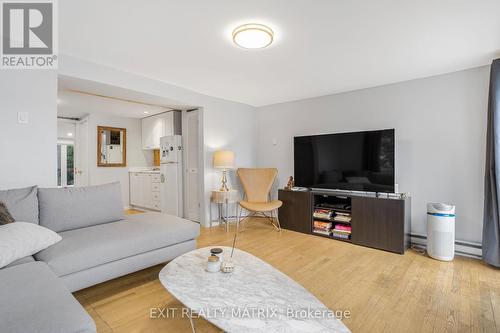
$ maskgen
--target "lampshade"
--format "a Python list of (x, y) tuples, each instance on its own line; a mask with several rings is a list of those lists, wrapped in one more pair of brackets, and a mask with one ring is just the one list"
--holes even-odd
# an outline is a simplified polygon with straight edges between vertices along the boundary
[(234, 152), (230, 151), (217, 151), (214, 153), (213, 164), (214, 168), (225, 169), (230, 169), (234, 167)]

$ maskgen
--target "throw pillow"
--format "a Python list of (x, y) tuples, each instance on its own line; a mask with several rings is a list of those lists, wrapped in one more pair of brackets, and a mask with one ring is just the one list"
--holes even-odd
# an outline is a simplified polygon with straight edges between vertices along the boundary
[(51, 230), (36, 224), (24, 222), (16, 222), (3, 225), (0, 226), (0, 269), (13, 262), (24, 257), (32, 255), (58, 242), (63, 238)]
[(39, 209), (37, 193), (37, 186), (23, 188), (6, 190), (0, 190), (0, 201), (4, 203), (8, 208), (11, 215), (17, 221), (29, 222), (39, 224)]
[(14, 218), (11, 215), (6, 206), (3, 202), (0, 202), (0, 225), (10, 223), (15, 222)]

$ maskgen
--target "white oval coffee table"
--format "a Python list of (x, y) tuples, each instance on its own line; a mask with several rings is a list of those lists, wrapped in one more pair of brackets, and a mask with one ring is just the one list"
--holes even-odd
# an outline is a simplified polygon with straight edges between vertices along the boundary
[[(231, 273), (209, 273), (205, 269), (211, 246), (195, 250), (178, 257), (170, 262), (161, 270), (159, 277), (162, 284), (171, 294), (192, 311), (226, 332), (264, 332), (268, 333), (275, 332), (350, 332), (348, 328), (339, 320), (334, 317), (332, 312), (314, 296), (304, 288), (293, 280), (270, 265), (249, 253), (236, 249), (232, 258), (235, 265), (235, 271)], [(229, 256), (232, 248), (220, 247), (224, 250), (223, 255)]]

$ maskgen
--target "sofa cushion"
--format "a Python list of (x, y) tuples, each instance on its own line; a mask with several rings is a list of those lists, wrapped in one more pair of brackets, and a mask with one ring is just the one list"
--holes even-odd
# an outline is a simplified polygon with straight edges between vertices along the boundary
[(40, 209), (40, 224), (54, 231), (58, 232), (86, 227), (120, 220), (124, 218), (124, 210), (122, 202), (120, 184), (119, 182), (102, 185), (85, 187), (65, 188), (40, 188), (38, 193)]
[(15, 261), (4, 267), (5, 268), (7, 268), (23, 264), (33, 262), (36, 260), (31, 255), (19, 259)]
[(28, 222), (38, 224), (39, 222), (39, 210), (37, 194), (37, 189), (36, 185), (31, 187), (6, 190), (0, 190), (0, 202), (4, 203), (10, 214), (17, 221)]
[(46, 333), (84, 333), (96, 332), (96, 328), (92, 319), (66, 288), (63, 284), (45, 264), (40, 262), (33, 262), (0, 270), (0, 314), (1, 332), (10, 333), (25, 333), (29, 332)]
[(62, 241), (36, 254), (35, 259), (46, 262), (59, 277), (139, 254), (166, 247), (196, 238), (199, 234), (199, 224), (171, 215), (151, 212), (147, 213), (127, 216), (125, 220), (79, 229), (61, 232)]

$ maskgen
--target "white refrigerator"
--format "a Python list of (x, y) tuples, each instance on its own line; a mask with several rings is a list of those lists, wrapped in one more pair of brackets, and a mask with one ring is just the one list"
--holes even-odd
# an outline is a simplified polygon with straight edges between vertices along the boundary
[(162, 213), (183, 217), (183, 183), (182, 176), (183, 172), (182, 161), (182, 138), (180, 135), (164, 136), (160, 138), (160, 164), (161, 190), (161, 209)]

